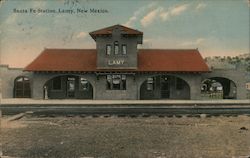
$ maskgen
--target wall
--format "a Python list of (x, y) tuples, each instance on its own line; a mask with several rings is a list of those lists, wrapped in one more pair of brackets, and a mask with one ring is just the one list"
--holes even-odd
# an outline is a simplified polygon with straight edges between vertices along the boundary
[(202, 74), (202, 81), (207, 78), (218, 77), (226, 78), (234, 82), (236, 86), (237, 90), (236, 100), (237, 99), (247, 99), (247, 93), (246, 84), (247, 82), (246, 71), (245, 71), (241, 69), (227, 69), (229, 70), (221, 69), (215, 69), (210, 73), (208, 73)]
[[(0, 69), (1, 85), (1, 92), (2, 98), (13, 98), (14, 88), (14, 80), (19, 76), (25, 76), (29, 78), (30, 80), (31, 86), (31, 90), (32, 88), (32, 77), (33, 79), (32, 73), (24, 72), (23, 73), (23, 69), (19, 68), (10, 68), (6, 65), (0, 65)], [(32, 94), (32, 90), (31, 93)], [(32, 95), (30, 96), (32, 97)]]

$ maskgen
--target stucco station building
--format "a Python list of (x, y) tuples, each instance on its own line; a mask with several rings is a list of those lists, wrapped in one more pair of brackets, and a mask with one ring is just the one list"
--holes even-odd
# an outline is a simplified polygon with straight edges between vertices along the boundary
[(202, 91), (207, 88), (204, 82), (208, 80), (217, 81), (221, 87), (217, 89), (222, 92), (223, 99), (246, 99), (246, 92), (244, 76), (244, 72), (236, 70), (210, 70), (197, 49), (138, 49), (138, 45), (143, 43), (143, 32), (120, 25), (115, 25), (89, 33), (96, 43), (96, 49), (46, 49), (24, 69), (8, 68), (10, 67), (1, 65), (2, 98), (23, 98), (46, 99), (126, 99), (134, 100), (145, 99), (188, 99), (195, 100), (202, 99)]

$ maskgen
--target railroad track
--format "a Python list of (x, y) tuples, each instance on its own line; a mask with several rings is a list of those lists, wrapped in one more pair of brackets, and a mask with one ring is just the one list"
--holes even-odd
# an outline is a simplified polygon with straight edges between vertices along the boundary
[(31, 111), (32, 115), (84, 115), (97, 115), (97, 116), (101, 115), (106, 116), (104, 115), (132, 116), (147, 115), (170, 116), (177, 115), (175, 116), (182, 115), (198, 115), (202, 114), (213, 115), (233, 115), (250, 114), (250, 105), (246, 104), (239, 104), (235, 105), (231, 104), (207, 104), (196, 105), (198, 104), (191, 105), (187, 105), (183, 104), (183, 105), (178, 104), (178, 105), (173, 104), (169, 105), (122, 105), (116, 104), (118, 105), (78, 105), (80, 104), (74, 105), (75, 104), (69, 105), (59, 105), (61, 104), (55, 105), (56, 104), (50, 105), (49, 104), (43, 105), (39, 105), (1, 105), (0, 109), (4, 115), (11, 115)]

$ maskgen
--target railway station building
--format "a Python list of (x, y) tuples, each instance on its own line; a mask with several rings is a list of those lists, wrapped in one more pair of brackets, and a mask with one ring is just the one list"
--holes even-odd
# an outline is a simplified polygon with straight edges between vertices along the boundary
[(39, 56), (23, 69), (16, 69), (1, 65), (1, 87), (2, 98), (23, 98), (46, 99), (93, 99), (99, 100), (103, 99), (112, 100), (118, 99), (125, 100), (171, 99), (180, 100), (199, 100), (205, 97), (205, 91), (212, 90), (220, 92), (222, 99), (246, 99), (247, 95), (245, 75), (244, 71), (236, 70), (214, 70), (209, 67), (203, 59), (198, 49), (138, 49), (138, 45), (143, 44), (143, 32), (120, 25), (115, 25), (88, 33), (96, 44), (96, 49), (44, 49)]

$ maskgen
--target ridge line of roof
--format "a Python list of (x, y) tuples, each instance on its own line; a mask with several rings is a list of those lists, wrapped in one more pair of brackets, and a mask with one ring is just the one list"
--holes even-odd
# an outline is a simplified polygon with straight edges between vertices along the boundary
[(118, 25), (126, 28), (129, 29), (137, 31), (143, 34), (143, 32), (136, 29), (131, 28), (123, 25), (117, 24)]
[(137, 49), (140, 50), (195, 50), (200, 51), (197, 49), (189, 49), (191, 48), (185, 49), (186, 48), (181, 49), (175, 48), (177, 49), (172, 48), (168, 49), (169, 48), (164, 49), (166, 48), (153, 48), (145, 49), (141, 48), (143, 49)]
[(85, 49), (77, 48), (46, 48), (43, 50), (98, 50), (94, 48), (85, 48), (87, 49), (83, 48)]
[(89, 32), (90, 35), (94, 33), (95, 32), (102, 30), (108, 29), (116, 26), (120, 26), (125, 28), (139, 32), (143, 34), (143, 32), (136, 29), (130, 28), (126, 26), (120, 24), (116, 24), (116, 25), (109, 26), (104, 28), (98, 29), (94, 31)]

